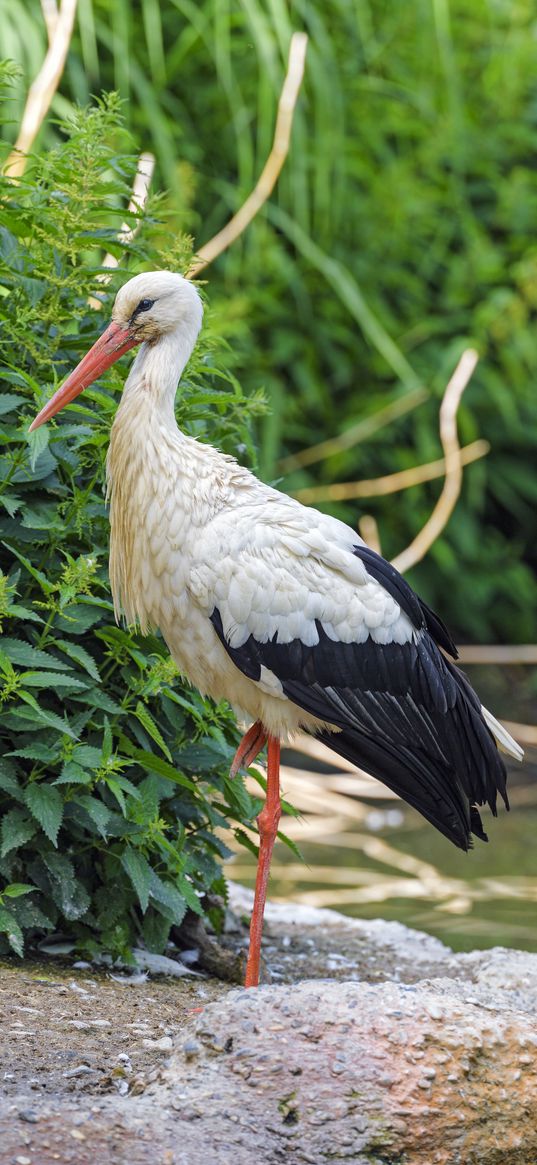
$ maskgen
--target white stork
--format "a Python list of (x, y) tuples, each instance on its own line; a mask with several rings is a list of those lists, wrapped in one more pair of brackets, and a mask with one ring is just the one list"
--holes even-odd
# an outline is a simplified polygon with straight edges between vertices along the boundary
[(279, 744), (301, 729), (315, 734), (334, 750), (385, 783), (463, 850), (469, 848), (472, 833), (486, 841), (477, 806), (487, 803), (495, 814), (497, 791), (507, 805), (505, 766), (497, 745), (519, 760), (523, 751), (480, 702), (466, 678), (446, 656), (458, 657), (447, 628), (389, 563), (367, 547), (351, 528), (267, 486), (229, 456), (180, 432), (173, 409), (178, 381), (194, 347), (202, 321), (202, 306), (196, 287), (180, 275), (164, 271), (136, 275), (117, 292), (110, 325), (33, 422), (32, 430), (53, 416), (131, 347), (142, 345), (130, 371), (112, 428), (106, 468), (110, 506), (110, 577), (116, 612), (144, 630), (159, 628), (178, 666), (203, 693), (230, 701), (242, 717), (254, 721), (237, 751), (232, 771), (251, 763), (268, 740), (267, 800), (258, 820), (260, 847), (245, 985), (258, 984), (262, 924), (270, 862), (280, 817)]

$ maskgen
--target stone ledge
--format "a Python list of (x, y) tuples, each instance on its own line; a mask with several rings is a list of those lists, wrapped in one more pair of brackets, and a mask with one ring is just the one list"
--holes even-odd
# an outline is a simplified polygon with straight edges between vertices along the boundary
[[(277, 982), (254, 991), (228, 990), (222, 982), (171, 980), (126, 987), (101, 975), (55, 970), (41, 978), (13, 966), (5, 975), (3, 997), (16, 1036), (31, 1022), (32, 1031), (10, 1045), (17, 1064), (17, 1079), (0, 1105), (0, 1165), (26, 1156), (35, 1165), (160, 1165), (325, 1165), (341, 1159), (353, 1165), (536, 1165), (537, 1153), (537, 955), (502, 948), (457, 955), (438, 940), (397, 923), (351, 919), (332, 911), (273, 904), (268, 906), (264, 954)], [(133, 1060), (125, 1094), (115, 1095), (118, 1060)], [(232, 887), (231, 902), (234, 913), (249, 912), (251, 895), (240, 887)], [(63, 1069), (65, 1055), (90, 1065), (83, 1076)], [(76, 1011), (76, 1028), (65, 1019), (67, 1006)], [(32, 1077), (40, 1073), (39, 1091)]]

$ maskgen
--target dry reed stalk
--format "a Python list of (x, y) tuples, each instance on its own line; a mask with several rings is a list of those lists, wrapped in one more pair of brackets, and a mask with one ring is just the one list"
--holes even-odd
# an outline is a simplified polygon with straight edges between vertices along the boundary
[(459, 654), (461, 663), (467, 664), (532, 665), (537, 664), (537, 644), (526, 645), (465, 645), (459, 646)]
[[(313, 814), (336, 814), (362, 823), (367, 815), (368, 807), (352, 798), (319, 785), (316, 779), (317, 774), (311, 773), (305, 770), (298, 770), (286, 765), (281, 765), (280, 776), (282, 795), (284, 799), (292, 798), (294, 806), (301, 811)], [(254, 796), (259, 794), (259, 787), (255, 777), (249, 775), (246, 780), (248, 790)], [(265, 770), (262, 765), (254, 765), (265, 775)]]
[(279, 101), (273, 144), (267, 160), (254, 189), (237, 212), (217, 234), (200, 248), (187, 274), (190, 279), (195, 278), (239, 237), (250, 223), (270, 196), (278, 178), (288, 153), (295, 108), (303, 78), (308, 37), (304, 32), (295, 32), (291, 38), (287, 71)]
[(310, 447), (280, 459), (277, 470), (285, 474), (315, 463), (352, 448), (382, 428), (416, 408), (428, 398), (428, 391), (421, 387), (406, 393), (404, 397), (391, 402), (372, 415), (363, 419), (351, 426), (338, 436), (330, 438)]
[(523, 745), (537, 747), (537, 726), (507, 721), (501, 721), (509, 733), (514, 736), (517, 741)]
[(359, 533), (366, 545), (379, 554), (381, 554), (381, 543), (379, 529), (375, 518), (369, 514), (363, 514), (359, 520), (358, 525)]
[[(377, 478), (319, 486), (300, 488), (291, 495), (304, 504), (317, 504), (321, 502), (343, 501), (387, 495), (405, 490), (443, 476), (446, 471), (446, 460), (443, 458)], [(491, 450), (488, 441), (479, 439), (462, 448), (460, 452), (461, 465), (465, 466), (485, 456)]]
[(54, 0), (41, 0), (42, 9), (48, 35), (48, 49), (42, 67), (29, 89), (17, 140), (5, 163), (4, 171), (12, 179), (20, 178), (26, 167), (28, 154), (46, 116), (61, 79), (72, 35), (78, 0), (60, 0), (59, 10)]
[[(128, 208), (128, 214), (139, 214), (145, 207), (155, 166), (155, 158), (150, 152), (144, 152), (139, 156), (131, 197)], [(111, 271), (118, 266), (119, 262), (116, 256), (108, 252), (103, 261), (102, 266), (110, 270), (110, 274), (103, 272), (97, 276), (97, 281), (103, 284), (108, 283), (111, 277)], [(122, 225), (117, 237), (120, 242), (126, 245), (133, 240), (139, 229), (140, 222), (136, 222), (132, 228), (127, 222)], [(98, 309), (102, 307), (101, 299), (91, 296), (88, 301), (91, 307)]]
[(479, 358), (477, 352), (472, 349), (465, 349), (445, 390), (440, 410), (440, 438), (444, 454), (446, 467), (445, 478), (441, 494), (428, 520), (408, 547), (395, 558), (392, 563), (402, 574), (422, 559), (448, 522), (460, 493), (463, 473), (461, 459), (461, 453), (457, 431), (456, 417), (462, 395), (475, 369)]
[(334, 774), (317, 774), (315, 778), (319, 786), (350, 797), (359, 799), (373, 799), (377, 801), (401, 801), (396, 793), (374, 778), (364, 774), (364, 778), (356, 777), (351, 774), (342, 772)]

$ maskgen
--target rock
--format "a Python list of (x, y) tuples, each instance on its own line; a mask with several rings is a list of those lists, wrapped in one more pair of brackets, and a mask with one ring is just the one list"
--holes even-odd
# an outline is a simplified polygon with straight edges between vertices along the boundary
[[(327, 977), (381, 981), (385, 979), (415, 980), (430, 974), (450, 974), (456, 970), (457, 956), (437, 938), (392, 921), (359, 919), (341, 915), (336, 911), (289, 903), (275, 904), (270, 902), (266, 905), (263, 947), (264, 960), (272, 977), (295, 982), (297, 978)], [(247, 916), (252, 910), (253, 892), (232, 882), (230, 886), (230, 907), (237, 914)]]
[(181, 961), (162, 955), (158, 955), (142, 949), (134, 948), (133, 954), (137, 968), (143, 971), (148, 971), (154, 974), (164, 974), (179, 977), (187, 975), (194, 976), (198, 974), (190, 968), (184, 965)]
[(529, 952), (502, 948), (494, 948), (486, 951), (475, 951), (455, 956), (459, 975), (467, 977), (471, 974), (477, 984), (494, 992), (508, 991), (511, 1000), (524, 1009), (537, 1013), (537, 956)]
[[(130, 994), (111, 977), (83, 978), (77, 992), (59, 980), (30, 976), (27, 968), (9, 969), (2, 996), (7, 1038), (0, 1101), (0, 1160), (4, 1165), (26, 1155), (33, 1163), (114, 1161), (114, 1165), (198, 1165), (249, 1165), (253, 1162), (326, 1165), (335, 1160), (364, 1165), (537, 1165), (537, 955), (501, 949), (455, 954), (438, 941), (395, 923), (346, 919), (335, 912), (273, 905), (268, 907), (264, 957), (278, 984), (252, 991), (229, 990), (221, 983), (177, 979), (141, 984)], [(248, 909), (248, 893), (232, 888), (234, 909)], [(99, 1101), (86, 1113), (80, 1106), (80, 1094)], [(36, 1035), (23, 1035), (28, 1012)], [(80, 1127), (86, 1140), (72, 1135)]]
[[(253, 991), (240, 990), (211, 1005), (191, 1025), (191, 1035), (174, 1058), (168, 1074), (171, 1108), (188, 1130), (185, 1146), (196, 1160), (196, 1150), (216, 1165), (244, 1165), (258, 1158), (268, 1165), (291, 1153), (292, 1162), (347, 1160), (359, 1165), (399, 1162), (428, 1165), (527, 1165), (537, 1159), (537, 1023), (530, 1007), (515, 1006), (510, 992), (480, 984), (469, 992), (467, 983), (443, 978), (411, 985), (388, 983), (377, 985), (310, 980), (289, 988), (270, 986)], [(537, 958), (533, 956), (531, 971), (533, 988), (537, 990)], [(195, 1069), (190, 1049), (194, 1039), (199, 1047)]]
[(173, 1044), (172, 1038), (166, 1035), (158, 1039), (142, 1039), (143, 1046), (149, 1049), (160, 1051), (171, 1051)]

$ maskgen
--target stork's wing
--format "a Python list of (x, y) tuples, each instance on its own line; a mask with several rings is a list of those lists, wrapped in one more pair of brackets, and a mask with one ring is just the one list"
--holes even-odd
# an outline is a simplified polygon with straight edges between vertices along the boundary
[(456, 649), (444, 625), (391, 565), (364, 545), (346, 525), (276, 496), (270, 507), (249, 506), (209, 528), (192, 575), (193, 591), (205, 606), (221, 642), (240, 671), (269, 692), (275, 686), (296, 705), (341, 730), (320, 736), (332, 749), (366, 769), (411, 804), (457, 845), (468, 849), (471, 832), (486, 840), (476, 806), (488, 802), (494, 814), (498, 790), (507, 804), (505, 766), (481, 712), (481, 704), (463, 674), (440, 653), (439, 646), (456, 657)]

